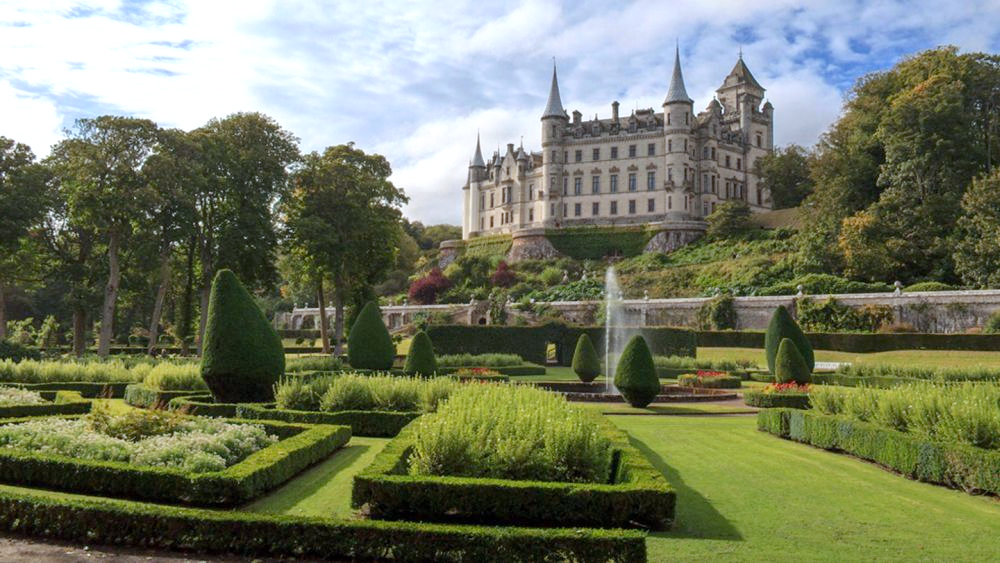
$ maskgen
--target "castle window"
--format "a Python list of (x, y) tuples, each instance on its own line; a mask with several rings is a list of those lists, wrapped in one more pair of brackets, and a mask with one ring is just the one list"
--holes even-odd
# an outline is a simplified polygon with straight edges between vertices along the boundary
[(671, 115), (668, 111), (666, 117), (666, 124), (669, 125), (671, 124)]
[(761, 188), (757, 188), (756, 193), (756, 195), (757, 205), (762, 205), (762, 192)]
[(738, 170), (742, 170), (742, 162), (741, 158), (737, 158), (736, 161), (736, 169)]
[(649, 143), (647, 146), (647, 156), (655, 156), (655, 143)]
[(707, 189), (709, 188), (709, 184), (708, 175), (704, 173), (703, 178), (702, 185), (701, 185), (703, 192), (708, 190)]
[(725, 194), (727, 199), (731, 197), (731, 183), (728, 181), (726, 181), (725, 186)]
[(529, 208), (528, 213), (528, 218), (529, 222), (533, 222), (534, 220), (534, 210), (533, 208)]
[(568, 216), (568, 206), (567, 204), (563, 204), (562, 209), (562, 215), (564, 218)]
[(672, 146), (672, 140), (668, 140), (667, 150), (668, 152), (672, 152), (673, 151)]
[(711, 156), (712, 160), (717, 160), (717, 154), (716, 149), (717, 148), (713, 147), (711, 149)]
[(567, 163), (569, 162), (568, 151), (564, 151), (564, 158), (563, 162), (565, 163)]
[(596, 176), (592, 176), (592, 194), (600, 194), (600, 176)]
[(617, 205), (617, 201), (614, 201), (610, 202), (610, 215), (617, 215), (617, 210), (618, 212)]
[(714, 213), (716, 209), (716, 202), (713, 201), (711, 204), (712, 213)]
[(611, 174), (609, 180), (609, 188), (611, 193), (617, 193), (618, 189), (618, 176), (615, 174)]
[(529, 184), (528, 199), (529, 200), (533, 200), (534, 198), (534, 188), (533, 184)]
[(582, 206), (579, 202), (574, 205), (574, 216), (578, 216), (577, 217), (581, 216), (582, 212)]
[(484, 218), (480, 218), (480, 230), (484, 230)]
[(668, 210), (672, 210), (672, 196), (668, 195)]
[(707, 202), (703, 203), (703, 215), (707, 216), (708, 214), (709, 216), (709, 207)]
[(600, 206), (599, 202), (593, 202), (592, 205), (592, 216), (596, 216), (599, 215), (599, 210)]
[(685, 117), (685, 125), (689, 125), (689, 114), (686, 110), (684, 115)]
[(628, 191), (632, 192), (637, 191), (637, 178), (635, 173), (630, 173), (628, 176)]
[(649, 171), (647, 174), (647, 190), (651, 191), (655, 190), (656, 186), (656, 177), (655, 171)]
[(636, 200), (629, 200), (628, 203), (628, 213), (633, 216), (636, 212)]
[(550, 163), (555, 163), (557, 158), (557, 152), (553, 150), (554, 151), (551, 151)]
[(485, 195), (481, 193), (480, 197), (479, 208), (481, 210), (485, 208)]
[(494, 217), (492, 216), (490, 216), (490, 228), (493, 228), (494, 226)]
[(574, 195), (581, 195), (582, 191), (582, 178), (578, 177), (577, 176), (574, 180)]
[(703, 153), (702, 157), (703, 159), (707, 159), (709, 156), (709, 147), (705, 146), (704, 148), (703, 146)]
[(610, 158), (613, 160), (618, 158), (618, 148), (619, 147), (615, 146), (610, 149), (611, 153)]
[(575, 153), (575, 161), (577, 162), (581, 162), (582, 160), (582, 150), (576, 150)]
[(731, 167), (731, 164), (730, 155), (726, 155), (725, 158), (725, 167), (727, 168)]
[(684, 139), (684, 152), (687, 153), (688, 151), (688, 140), (686, 139)]
[(601, 159), (600, 158), (600, 149), (598, 148), (594, 148), (592, 152), (592, 160), (596, 161)]
[(667, 178), (668, 182), (673, 182), (673, 171), (672, 167), (669, 167), (667, 171)]
[(629, 131), (633, 133), (637, 131), (637, 123), (634, 119), (630, 121), (629, 126)]
[(760, 133), (757, 133), (756, 136), (756, 145), (757, 147), (761, 147), (762, 145), (762, 137)]
[(491, 192), (490, 195), (490, 208), (496, 207), (495, 206), (494, 193)]
[(556, 206), (553, 202), (553, 204), (550, 204), (550, 216), (554, 217), (556, 214)]
[(636, 145), (630, 145), (629, 148), (629, 158), (635, 158), (636, 156)]
[(564, 178), (563, 187), (563, 195), (568, 195), (568, 178)]
[(651, 198), (647, 200), (647, 212), (652, 213), (655, 211), (655, 199)]

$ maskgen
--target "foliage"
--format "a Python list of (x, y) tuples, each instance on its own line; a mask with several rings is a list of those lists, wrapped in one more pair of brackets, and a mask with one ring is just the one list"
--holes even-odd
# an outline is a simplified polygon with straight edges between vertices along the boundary
[(796, 207), (812, 192), (813, 182), (810, 176), (810, 162), (812, 155), (809, 150), (795, 144), (791, 144), (785, 147), (778, 147), (774, 151), (759, 158), (754, 161), (754, 172), (760, 179), (760, 186), (769, 192), (771, 196), (771, 200), (774, 210)]
[(952, 291), (958, 289), (958, 288), (952, 285), (935, 281), (926, 281), (912, 284), (903, 288), (903, 292), (925, 292), (948, 291)]
[(997, 240), (1000, 240), (1000, 202), (996, 196), (1000, 189), (1000, 167), (990, 175), (975, 179), (961, 200), (962, 214), (958, 221), (956, 232), (956, 241), (953, 257), (957, 272), (966, 283), (980, 287), (1000, 287), (1000, 262), (996, 253)]
[(774, 362), (774, 372), (775, 381), (780, 384), (789, 383), (793, 383), (804, 384), (809, 382), (811, 370), (792, 339), (786, 337), (781, 340), (777, 350)]
[(735, 307), (735, 302), (732, 296), (728, 294), (723, 294), (714, 297), (704, 303), (699, 307), (697, 315), (698, 319), (698, 325), (701, 330), (730, 330), (736, 328), (737, 318)]
[(292, 423), (334, 425), (349, 427), (351, 436), (379, 437), (394, 437), (406, 426), (422, 413), (416, 412), (360, 411), (341, 411), (333, 412), (290, 410), (270, 408), (266, 405), (245, 403), (234, 405), (237, 418), (247, 420), (255, 419), (265, 421), (279, 420)]
[(510, 269), (506, 261), (500, 260), (495, 271), (490, 278), (490, 284), (495, 287), (506, 288), (510, 288), (517, 282), (518, 278), (517, 273)]
[(809, 372), (813, 371), (815, 363), (813, 349), (808, 340), (784, 306), (779, 306), (774, 310), (765, 335), (765, 350), (769, 372), (776, 373), (776, 357), (780, 343), (785, 338), (790, 338), (794, 343), (797, 350), (805, 361)]
[(369, 302), (362, 309), (350, 331), (348, 339), (348, 362), (352, 368), (359, 369), (387, 370), (391, 368), (395, 357), (395, 346), (383, 322), (381, 315), (375, 302)]
[[(25, 360), (41, 360), (41, 354), (38, 350), (16, 343), (4, 340), (0, 340), (0, 361), (8, 361), (15, 363)], [(1, 367), (0, 371), (3, 371)]]
[(993, 312), (988, 318), (984, 324), (983, 328), (983, 332), (989, 334), (995, 334), (1000, 333), (1000, 310)]
[(452, 285), (451, 281), (443, 275), (439, 268), (433, 267), (427, 275), (412, 282), (409, 288), (408, 297), (416, 304), (432, 304), (436, 302), (439, 295), (449, 289)]
[(991, 366), (959, 367), (938, 367), (904, 366), (885, 364), (859, 364), (841, 365), (837, 370), (838, 374), (865, 379), (888, 378), (915, 379), (929, 380), (939, 382), (972, 381), (1000, 381), (1000, 368)]
[(201, 376), (199, 366), (191, 364), (179, 364), (161, 363), (150, 369), (143, 379), (143, 384), (152, 389), (166, 391), (189, 390), (207, 390), (208, 388)]
[(304, 381), (300, 378), (287, 378), (275, 386), (275, 394), (278, 408), (290, 410), (316, 410), (331, 412), (353, 410), (410, 412), (415, 411), (431, 412), (437, 408), (437, 404), (461, 385), (451, 378), (437, 378), (427, 379), (381, 375), (364, 375), (347, 373), (342, 375), (317, 377)]
[(724, 372), (702, 371), (701, 370), (694, 374), (682, 374), (677, 377), (677, 382), (679, 386), (684, 387), (709, 388), (725, 388), (729, 389), (741, 387), (742, 378)]
[(653, 356), (654, 365), (658, 369), (690, 369), (724, 371), (736, 371), (756, 367), (756, 363), (750, 360), (727, 360), (715, 361), (682, 356)]
[(620, 257), (631, 257), (642, 253), (655, 232), (642, 226), (629, 226), (625, 227), (566, 227), (556, 230), (546, 230), (546, 237), (560, 253), (578, 260), (601, 260), (609, 256)]
[(602, 372), (600, 359), (594, 346), (587, 333), (582, 333), (578, 338), (572, 362), (572, 367), (577, 376), (584, 382), (591, 382)]
[(18, 363), (4, 359), (0, 364), (0, 381), (5, 382), (28, 383), (75, 382), (140, 382), (153, 367), (147, 363), (138, 364), (130, 369), (121, 360), (104, 363), (88, 363), (24, 360)]
[(829, 274), (821, 273), (811, 273), (796, 277), (789, 281), (775, 284), (757, 291), (757, 295), (795, 295), (798, 291), (798, 286), (801, 285), (805, 293), (814, 295), (831, 294), (875, 293), (892, 291), (892, 286), (884, 282), (860, 282)]
[(45, 404), (47, 402), (39, 393), (14, 387), (5, 387), (0, 387), (0, 408), (12, 406)]
[(437, 365), (433, 345), (425, 331), (418, 331), (412, 340), (409, 351), (407, 355), (403, 371), (409, 375), (432, 376), (437, 370)]
[(887, 305), (868, 305), (858, 308), (845, 305), (830, 296), (823, 301), (818, 303), (808, 298), (799, 299), (796, 303), (798, 318), (801, 324), (807, 331), (817, 332), (860, 331), (877, 332), (881, 327), (891, 324), (894, 318), (892, 307)]
[(660, 392), (661, 387), (649, 349), (644, 338), (637, 334), (628, 342), (619, 358), (614, 379), (614, 384), (623, 397), (631, 406), (643, 408), (653, 401)]
[(570, 282), (545, 289), (533, 291), (527, 294), (525, 298), (543, 302), (599, 300), (603, 298), (604, 285), (602, 280), (595, 278), (587, 278)]
[(279, 337), (232, 271), (220, 269), (212, 285), (201, 365), (201, 374), (217, 402), (227, 403), (244, 402), (267, 402), (273, 400), (272, 386), (284, 372), (284, 351)]
[(792, 386), (797, 384), (782, 384), (790, 386), (782, 392), (769, 392), (750, 390), (744, 392), (743, 397), (744, 401), (748, 406), (766, 409), (782, 408), (797, 409), (808, 409), (810, 406), (811, 394), (803, 389), (796, 390), (796, 388)]
[(296, 373), (310, 371), (337, 371), (343, 368), (343, 362), (338, 358), (331, 355), (326, 355), (322, 356), (304, 356), (287, 358), (286, 361), (285, 373)]
[(724, 240), (740, 236), (753, 228), (750, 219), (751, 211), (749, 205), (744, 200), (728, 200), (717, 206), (715, 210), (705, 219), (708, 224), (705, 237), (715, 240)]
[(421, 418), (414, 427), (414, 445), (409, 465), (410, 475), (443, 475), (574, 482), (607, 482), (610, 476), (611, 462), (611, 444), (584, 411), (568, 403), (560, 396), (529, 387), (498, 385), (469, 386), (452, 395), (435, 414)]
[(523, 364), (524, 360), (518, 354), (494, 353), (486, 354), (456, 354), (442, 355), (437, 358), (438, 365), (442, 367), (495, 367), (518, 366)]

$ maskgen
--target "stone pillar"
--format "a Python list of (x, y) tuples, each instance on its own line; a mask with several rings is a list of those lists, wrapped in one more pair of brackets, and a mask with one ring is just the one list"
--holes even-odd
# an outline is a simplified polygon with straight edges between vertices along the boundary
[(513, 233), (511, 247), (507, 255), (507, 262), (512, 263), (527, 259), (549, 259), (561, 257), (562, 255), (545, 236), (545, 229), (522, 229)]
[(650, 226), (658, 231), (648, 243), (644, 250), (646, 252), (654, 252), (667, 253), (677, 249), (701, 237), (707, 229), (707, 222), (695, 220), (669, 220), (654, 224)]
[(438, 267), (443, 269), (456, 260), (463, 245), (463, 241), (459, 240), (445, 240), (440, 243), (439, 250)]

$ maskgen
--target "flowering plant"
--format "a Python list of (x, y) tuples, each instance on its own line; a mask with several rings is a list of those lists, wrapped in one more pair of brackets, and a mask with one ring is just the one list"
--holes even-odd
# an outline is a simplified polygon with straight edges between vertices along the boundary
[(725, 377), (729, 375), (727, 372), (715, 371), (697, 370), (697, 376), (702, 379), (704, 378), (708, 378)]
[(773, 383), (768, 385), (762, 389), (762, 393), (775, 394), (805, 394), (809, 393), (810, 386), (807, 384), (799, 384), (795, 382), (790, 382), (786, 383)]
[(473, 367), (471, 368), (461, 368), (455, 371), (453, 375), (462, 376), (472, 376), (476, 377), (491, 376), (499, 376), (504, 375), (500, 372), (492, 369), (479, 367)]

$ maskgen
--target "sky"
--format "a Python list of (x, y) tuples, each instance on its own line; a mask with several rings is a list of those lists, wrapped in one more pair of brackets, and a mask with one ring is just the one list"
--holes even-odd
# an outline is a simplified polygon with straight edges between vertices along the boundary
[(0, 0), (0, 135), (31, 145), (36, 154), (44, 157), (76, 119), (111, 114), (149, 118), (164, 126), (189, 130), (232, 113), (258, 111), (271, 116), (300, 139), (303, 153), (353, 141), (363, 150), (386, 155), (393, 167), (392, 181), (410, 196), (404, 214), (426, 224), (461, 224), (462, 190), (479, 133), (486, 157), (509, 142), (540, 150), (540, 123), (555, 59), (564, 108), (607, 119), (612, 101), (620, 101), (623, 115), (636, 108), (660, 108), (669, 84), (675, 46), (679, 44), (685, 83), (697, 110), (705, 109), (740, 53), (775, 107), (775, 143), (811, 146), (839, 115), (844, 97), (860, 75), (889, 68), (904, 56), (942, 45), (955, 45), (962, 51), (1000, 52), (1000, 0), (827, 1), (742, 0), (576, 1), (509, 0), (488, 5), (476, 1), (128, 0)]

